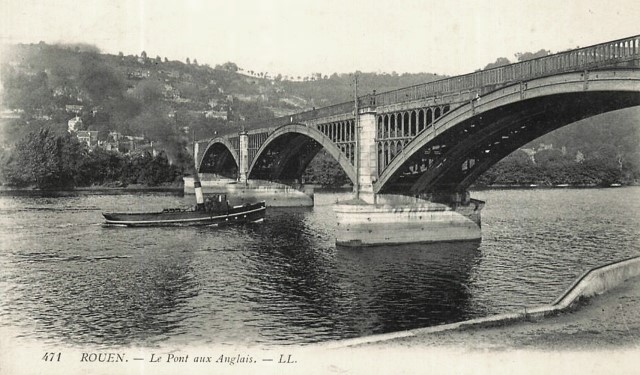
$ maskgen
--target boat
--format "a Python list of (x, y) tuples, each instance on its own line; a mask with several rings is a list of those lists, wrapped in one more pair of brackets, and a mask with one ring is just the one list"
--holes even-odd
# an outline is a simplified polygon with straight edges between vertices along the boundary
[(128, 212), (102, 213), (105, 219), (105, 225), (110, 226), (137, 227), (162, 226), (215, 226), (261, 222), (265, 219), (266, 205), (264, 201), (253, 203), (247, 203), (242, 205), (230, 206), (225, 194), (213, 196), (191, 208), (170, 208), (155, 212)]

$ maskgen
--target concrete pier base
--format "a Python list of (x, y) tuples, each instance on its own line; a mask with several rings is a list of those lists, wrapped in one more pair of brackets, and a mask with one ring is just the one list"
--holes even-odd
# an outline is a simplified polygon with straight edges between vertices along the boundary
[[(233, 204), (240, 204), (261, 201), (265, 201), (267, 206), (274, 207), (313, 207), (314, 203), (314, 193), (312, 188), (308, 188), (300, 190), (287, 185), (267, 181), (251, 180), (246, 183), (240, 183), (235, 180), (218, 178), (213, 179), (205, 175), (201, 175), (201, 185), (204, 194), (226, 194), (229, 201)], [(184, 194), (194, 194), (194, 181), (193, 177), (184, 177)]]
[(447, 205), (410, 197), (390, 195), (377, 195), (375, 204), (368, 204), (361, 200), (354, 200), (337, 203), (334, 208), (337, 218), (336, 244), (342, 246), (366, 246), (398, 244), (477, 240), (481, 238), (481, 231), (480, 212), (484, 205), (482, 201), (471, 199), (468, 205)]

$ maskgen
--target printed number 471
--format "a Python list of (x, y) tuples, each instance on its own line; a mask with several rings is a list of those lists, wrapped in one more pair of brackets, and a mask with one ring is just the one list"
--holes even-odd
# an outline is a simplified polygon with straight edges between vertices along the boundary
[(57, 361), (59, 362), (61, 357), (61, 353), (46, 352), (42, 358), (43, 361), (48, 361), (50, 362)]

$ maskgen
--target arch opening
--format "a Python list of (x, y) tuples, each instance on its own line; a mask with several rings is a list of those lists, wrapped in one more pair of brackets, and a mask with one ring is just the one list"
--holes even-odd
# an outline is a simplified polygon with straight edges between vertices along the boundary
[(199, 165), (198, 172), (210, 174), (226, 178), (236, 179), (238, 172), (238, 166), (232, 152), (227, 147), (227, 146), (221, 143), (214, 143), (208, 147), (208, 148), (205, 152)]
[(466, 190), (483, 173), (493, 165), (520, 147), (551, 131), (591, 116), (623, 108), (640, 105), (640, 96), (637, 92), (621, 91), (602, 91), (555, 94), (519, 101), (481, 113), (446, 129), (404, 158), (404, 162), (393, 171), (384, 171), (380, 179), (382, 183), (376, 187), (377, 192), (410, 195), (434, 194), (440, 192), (454, 192)]
[[(352, 161), (355, 160), (354, 149), (351, 144), (337, 143), (331, 142), (329, 138), (313, 128), (302, 125), (287, 125), (273, 132), (258, 151), (250, 166), (248, 178), (253, 179), (274, 181), (292, 185), (303, 183), (303, 176), (308, 166), (323, 148), (339, 165), (352, 182), (355, 175)], [(351, 127), (352, 121), (341, 124), (346, 128)], [(334, 136), (343, 130), (336, 125)]]

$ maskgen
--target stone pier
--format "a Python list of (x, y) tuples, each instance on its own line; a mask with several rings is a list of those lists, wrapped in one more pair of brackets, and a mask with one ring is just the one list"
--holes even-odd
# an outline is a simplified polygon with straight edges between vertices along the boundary
[(433, 242), (477, 240), (481, 238), (481, 223), (480, 214), (485, 202), (470, 199), (469, 194), (451, 193), (432, 195), (428, 198), (378, 194), (374, 190), (373, 185), (377, 179), (378, 167), (378, 157), (376, 145), (376, 107), (370, 106), (359, 110), (359, 123), (357, 129), (359, 146), (358, 151), (357, 179), (358, 185), (354, 187), (354, 199), (337, 203), (334, 207), (337, 219), (336, 244), (340, 246), (366, 246)]
[(471, 200), (468, 205), (452, 205), (432, 202), (420, 199), (403, 196), (387, 195), (376, 195), (376, 204), (369, 204), (359, 200), (340, 202), (333, 207), (337, 217), (336, 244), (342, 246), (366, 246), (455, 241), (477, 240), (481, 238), (481, 230), (480, 213), (485, 202), (475, 200)]

